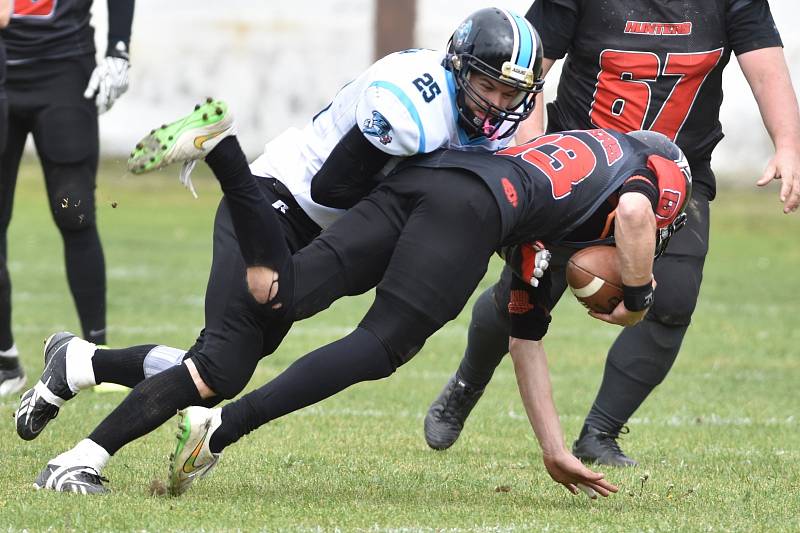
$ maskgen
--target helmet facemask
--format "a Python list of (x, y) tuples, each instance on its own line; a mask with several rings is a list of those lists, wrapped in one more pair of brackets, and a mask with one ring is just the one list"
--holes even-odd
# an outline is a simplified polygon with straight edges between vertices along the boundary
[[(535, 96), (543, 88), (542, 71), (543, 57), (541, 39), (529, 21), (522, 17), (504, 9), (491, 7), (478, 10), (462, 22), (450, 39), (447, 49), (446, 67), (453, 73), (456, 86), (455, 103), (458, 110), (460, 126), (472, 137), (483, 136), (491, 140), (507, 138), (514, 134), (520, 122), (529, 116), (535, 105)], [(517, 92), (515, 97), (510, 99), (505, 95), (499, 99), (492, 96), (498, 92), (504, 93), (505, 87)], [(477, 79), (479, 75), (492, 81), (493, 89), (483, 88)]]
[[(508, 61), (504, 62), (500, 71), (470, 54), (460, 54), (449, 57), (454, 71), (457, 89), (456, 102), (462, 124), (468, 131), (476, 136), (483, 136), (491, 140), (504, 139), (514, 134), (519, 124), (528, 117), (534, 108), (536, 94), (542, 91), (544, 83), (542, 79), (535, 76), (533, 70), (520, 67)], [(508, 108), (501, 108), (484, 97), (480, 89), (475, 86), (471, 78), (475, 74), (480, 74), (518, 92)], [(477, 108), (483, 116), (479, 116), (473, 111), (473, 107)]]

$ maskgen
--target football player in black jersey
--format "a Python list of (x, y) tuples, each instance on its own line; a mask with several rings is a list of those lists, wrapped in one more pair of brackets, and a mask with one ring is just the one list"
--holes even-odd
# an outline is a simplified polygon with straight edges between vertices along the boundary
[[(782, 179), (779, 196), (785, 213), (794, 212), (800, 203), (800, 116), (779, 37), (766, 0), (725, 0), (676, 2), (629, 0), (536, 0), (527, 15), (543, 39), (545, 71), (566, 55), (555, 101), (547, 105), (548, 131), (605, 127), (623, 131), (647, 129), (664, 133), (685, 151), (694, 177), (694, 193), (687, 211), (687, 230), (678, 234), (654, 268), (658, 285), (653, 308), (642, 323), (623, 330), (609, 351), (601, 387), (572, 451), (586, 461), (617, 466), (637, 464), (620, 450), (617, 439), (627, 421), (655, 387), (665, 378), (677, 355), (697, 301), (708, 244), (709, 202), (715, 197), (715, 180), (710, 164), (712, 150), (722, 137), (719, 115), (722, 73), (733, 51), (749, 83), (776, 151), (757, 185), (764, 186), (774, 179)], [(507, 349), (508, 314), (506, 307), (510, 276), (506, 271), (499, 282), (481, 295), (474, 307), (465, 354), (456, 373), (432, 405), (424, 422), (427, 443), (436, 450), (452, 446)], [(541, 132), (541, 106), (537, 106), (539, 118), (534, 117), (521, 127), (517, 139), (528, 140)]]
[[(516, 310), (511, 336), (522, 396), (544, 453), (544, 461), (550, 475), (574, 493), (580, 484), (605, 496), (616, 488), (582, 465), (566, 448), (552, 401), (541, 342), (550, 321), (550, 310), (564, 290), (563, 269), (572, 241), (592, 242), (615, 233), (623, 265), (626, 299), (612, 314), (597, 316), (617, 324), (634, 324), (645, 315), (652, 290), (652, 267), (657, 227), (668, 235), (689, 199), (691, 178), (680, 150), (663, 136), (647, 132), (630, 136), (599, 129), (550, 135), (524, 146), (505, 150), (496, 156), (474, 152), (441, 151), (407, 161), (366, 197), (307, 246), (292, 256), (286, 243), (276, 242), (265, 265), (276, 270), (271, 301), (259, 307), (263, 316), (280, 315), (298, 321), (328, 307), (335, 299), (377, 288), (375, 303), (353, 333), (299, 359), (275, 380), (218, 410), (194, 406), (183, 413), (178, 447), (172, 461), (171, 491), (177, 494), (214, 465), (222, 449), (264, 423), (331, 396), (355, 383), (387, 377), (419, 351), (428, 337), (458, 314), (484, 274), (493, 251), (538, 238), (558, 247), (552, 278), (545, 274), (537, 290), (530, 286), (530, 261), (516, 261), (525, 251), (505, 254), (520, 272), (514, 288)], [(104, 492), (99, 475), (111, 455), (129, 442), (155, 428), (170, 416), (170, 406), (181, 402), (214, 405), (217, 395), (191, 358), (142, 381), (89, 438), (49, 462), (36, 480), (37, 487), (68, 491)], [(270, 205), (264, 203), (264, 235), (275, 235), (280, 222)], [(246, 354), (229, 353), (226, 365), (249, 365)], [(62, 339), (66, 352), (80, 349), (71, 335)], [(142, 409), (166, 411), (162, 420), (142, 415)], [(247, 170), (242, 154), (240, 168)]]
[(104, 256), (95, 220), (95, 191), (98, 156), (98, 114), (107, 111), (128, 86), (128, 48), (135, 0), (108, 0), (109, 24), (108, 45), (104, 59), (98, 64), (95, 59), (94, 30), (90, 24), (92, 0), (15, 0), (10, 24), (1, 31), (7, 53), (8, 136), (5, 153), (0, 161), (0, 353), (17, 354), (11, 329), (10, 282), (6, 265), (7, 237), (19, 164), (28, 134), (32, 134), (43, 170), (52, 215), (63, 239), (67, 276), (85, 338), (104, 345), (106, 337), (106, 294)]
[[(10, 330), (8, 330), (8, 339), (0, 341), (0, 397), (12, 394), (21, 390), (25, 384), (25, 373), (19, 361), (18, 352), (10, 337)], [(0, 157), (5, 149), (7, 133), (8, 104), (5, 89), (6, 68), (5, 46), (0, 37)], [(10, 299), (7, 267), (5, 257), (5, 247), (0, 250), (0, 315), (10, 315)], [(0, 5), (0, 28), (6, 27), (10, 19), (13, 1), (9, 0), (1, 0)]]

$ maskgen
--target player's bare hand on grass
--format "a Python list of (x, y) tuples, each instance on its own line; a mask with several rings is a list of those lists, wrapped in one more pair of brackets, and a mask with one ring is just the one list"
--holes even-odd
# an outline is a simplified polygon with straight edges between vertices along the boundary
[(780, 201), (784, 204), (783, 211), (788, 214), (797, 210), (800, 205), (800, 145), (792, 149), (778, 150), (768, 164), (762, 176), (756, 183), (760, 187), (766, 186), (773, 180), (781, 180), (779, 196)]
[(586, 467), (582, 462), (566, 450), (564, 450), (556, 455), (543, 455), (543, 461), (550, 477), (555, 481), (563, 485), (573, 494), (578, 494), (579, 490), (584, 492), (593, 499), (598, 495), (605, 497), (618, 491), (618, 487), (605, 480), (603, 473), (595, 472)]

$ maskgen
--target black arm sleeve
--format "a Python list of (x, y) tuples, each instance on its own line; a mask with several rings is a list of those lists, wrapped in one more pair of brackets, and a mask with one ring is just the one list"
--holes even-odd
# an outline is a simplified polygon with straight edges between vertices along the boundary
[[(106, 54), (108, 56), (121, 57), (127, 60), (129, 46), (130, 42), (135, 0), (108, 0), (108, 38)], [(121, 41), (124, 45), (124, 50), (120, 50), (116, 45)]]
[(314, 201), (324, 206), (343, 209), (350, 208), (373, 189), (377, 183), (374, 176), (389, 160), (392, 156), (375, 147), (364, 136), (358, 126), (354, 126), (350, 131), (343, 136), (312, 180), (311, 187), (311, 196)]

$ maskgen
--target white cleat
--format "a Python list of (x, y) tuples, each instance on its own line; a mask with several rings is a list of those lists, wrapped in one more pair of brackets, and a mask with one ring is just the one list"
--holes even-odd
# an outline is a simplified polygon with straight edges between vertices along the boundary
[(170, 470), (168, 478), (168, 490), (171, 495), (178, 496), (185, 492), (194, 481), (205, 476), (214, 468), (221, 457), (221, 453), (212, 453), (209, 448), (209, 441), (213, 432), (221, 425), (221, 409), (210, 409), (198, 406), (193, 406), (179, 412), (177, 440), (175, 451), (170, 457)]

